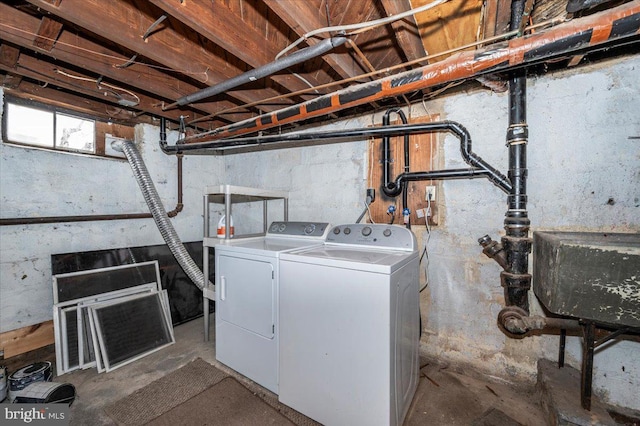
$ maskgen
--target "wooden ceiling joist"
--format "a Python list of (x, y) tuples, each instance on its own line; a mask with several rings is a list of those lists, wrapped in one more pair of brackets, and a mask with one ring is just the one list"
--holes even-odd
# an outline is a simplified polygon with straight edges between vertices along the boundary
[[(193, 40), (170, 31), (156, 31), (146, 40), (142, 38), (144, 31), (154, 23), (157, 17), (152, 18), (129, 3), (120, 1), (83, 0), (83, 7), (76, 7), (75, 2), (62, 2), (57, 8), (44, 0), (27, 0), (32, 4), (86, 29), (106, 39), (116, 43), (134, 52), (145, 52), (144, 56), (189, 78), (211, 86), (242, 73), (244, 70), (235, 67), (204, 48)], [(278, 93), (270, 89), (257, 88), (250, 90), (235, 90), (228, 94), (244, 103), (254, 102), (274, 95)], [(269, 111), (277, 108), (266, 104), (263, 109)], [(118, 30), (113, 32), (112, 27)], [(136, 24), (132, 25), (133, 20)]]
[(59, 22), (48, 17), (43, 17), (39, 28), (37, 33), (38, 35), (34, 41), (34, 46), (35, 46), (43, 50), (50, 51), (53, 47), (63, 28), (63, 24)]
[[(183, 4), (170, 0), (151, 0), (151, 2), (168, 14), (187, 24), (192, 29), (233, 54), (253, 68), (257, 68), (274, 61), (277, 54), (281, 49), (263, 34), (234, 15), (222, 15), (216, 10), (223, 6), (219, 5), (215, 9), (210, 2), (193, 1)], [(291, 92), (308, 88), (309, 86), (289, 73), (270, 77), (276, 82)], [(307, 76), (307, 81), (314, 86), (322, 84), (312, 76)], [(237, 30), (242, 27), (242, 31)]]

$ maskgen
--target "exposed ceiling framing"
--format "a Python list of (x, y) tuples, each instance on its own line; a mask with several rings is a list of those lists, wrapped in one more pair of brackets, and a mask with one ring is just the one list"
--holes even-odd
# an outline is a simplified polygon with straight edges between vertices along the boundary
[[(0, 69), (2, 85), (7, 93), (39, 100), (47, 100), (122, 123), (153, 122), (164, 116), (176, 128), (181, 116), (195, 131), (207, 131), (255, 117), (357, 85), (421, 67), (447, 58), (451, 51), (484, 39), (505, 33), (509, 22), (509, 0), (450, 0), (433, 8), (375, 28), (349, 35), (349, 42), (322, 56), (184, 107), (172, 106), (178, 99), (274, 61), (278, 54), (308, 32), (326, 27), (373, 21), (433, 3), (434, 0), (64, 0), (0, 0)], [(533, 24), (560, 17), (567, 17), (566, 0), (537, 0), (530, 16)], [(419, 100), (428, 92), (423, 90), (378, 100), (341, 112), (341, 116), (382, 109), (389, 105)], [(309, 37), (292, 51), (314, 44), (336, 32)], [(613, 1), (598, 7), (604, 9), (625, 2)], [(597, 9), (582, 13), (598, 13)]]

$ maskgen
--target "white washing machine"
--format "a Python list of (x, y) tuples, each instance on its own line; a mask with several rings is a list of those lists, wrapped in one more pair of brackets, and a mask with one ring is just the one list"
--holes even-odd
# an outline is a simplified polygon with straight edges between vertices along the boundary
[(332, 227), (323, 246), (290, 251), (280, 256), (280, 368), (279, 401), (325, 425), (402, 425), (417, 387), (419, 368), (419, 258), (414, 235), (407, 228), (391, 225), (354, 224)]
[(278, 302), (279, 274), (278, 259), (280, 254), (290, 250), (323, 244), (330, 226), (326, 223), (288, 222), (273, 222), (269, 228), (266, 236), (228, 240), (221, 240), (215, 247), (215, 279), (216, 289), (215, 328), (216, 359), (226, 365), (273, 392), (278, 394)]

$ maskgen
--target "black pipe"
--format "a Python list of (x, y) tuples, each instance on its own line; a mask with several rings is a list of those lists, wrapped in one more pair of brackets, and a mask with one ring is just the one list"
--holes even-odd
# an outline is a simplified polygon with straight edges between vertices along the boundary
[(388, 184), (383, 186), (383, 191), (389, 196), (396, 196), (400, 194), (403, 182), (417, 180), (482, 177), (486, 177), (506, 193), (510, 193), (511, 185), (508, 178), (487, 163), (480, 157), (472, 152), (472, 142), (468, 132), (461, 124), (451, 121), (425, 123), (349, 129), (338, 131), (310, 132), (295, 132), (273, 135), (223, 139), (215, 141), (175, 145), (169, 146), (164, 140), (160, 140), (160, 148), (167, 154), (187, 153), (195, 151), (230, 148), (253, 145), (261, 145), (290, 142), (300, 142), (314, 140), (354, 141), (372, 137), (396, 136), (437, 131), (450, 131), (461, 140), (461, 154), (464, 160), (474, 168), (468, 169), (442, 170), (437, 171), (412, 173), (402, 173), (394, 184), (387, 177)]
[(461, 154), (465, 162), (474, 168), (466, 170), (456, 170), (453, 176), (437, 177), (429, 178), (428, 172), (408, 173), (404, 173), (398, 176), (394, 182), (386, 181), (383, 186), (383, 192), (388, 196), (398, 196), (402, 190), (404, 182), (411, 180), (446, 179), (460, 177), (477, 177), (481, 176), (486, 177), (490, 180), (497, 186), (507, 193), (511, 192), (511, 186), (507, 178), (477, 155), (472, 152), (472, 142), (468, 131), (461, 124), (451, 121), (424, 123), (425, 131), (450, 131), (460, 139), (460, 146)]
[(441, 121), (443, 122), (420, 123), (414, 124), (348, 129), (340, 131), (308, 132), (294, 132), (274, 135), (224, 139), (214, 141), (174, 145), (170, 146), (164, 141), (160, 140), (160, 148), (167, 154), (187, 153), (196, 151), (231, 148), (252, 145), (263, 145), (276, 143), (312, 141), (330, 139), (334, 141), (356, 141), (372, 137), (394, 136), (439, 131), (449, 131), (455, 134), (461, 141), (461, 153), (464, 160), (474, 168), (468, 169), (445, 170), (426, 172), (401, 174), (398, 178), (400, 184), (392, 182), (382, 188), (388, 196), (398, 196), (402, 190), (401, 183), (408, 180), (421, 180), (425, 177), (420, 173), (429, 173), (427, 179), (437, 179), (486, 177), (507, 194), (511, 191), (511, 185), (508, 178), (492, 167), (471, 150), (471, 139), (468, 132), (461, 124), (451, 121)]
[(164, 117), (160, 117), (160, 143), (162, 147), (163, 143), (165, 145), (167, 144), (166, 133), (166, 118)]
[[(509, 77), (509, 126), (507, 134), (507, 144), (509, 153), (509, 167), (508, 176), (512, 186), (508, 198), (508, 209), (505, 215), (504, 225), (506, 234), (502, 239), (502, 244), (507, 254), (507, 267), (501, 275), (501, 281), (505, 288), (505, 297), (507, 306), (517, 306), (529, 314), (529, 306), (528, 295), (531, 283), (531, 276), (528, 272), (528, 256), (531, 250), (531, 240), (528, 236), (530, 225), (527, 210), (527, 193), (526, 189), (527, 167), (527, 153), (528, 133), (526, 117), (526, 69), (520, 69), (512, 72)], [(511, 6), (511, 22), (509, 27), (513, 30), (519, 28), (525, 7), (526, 0), (513, 0)]]
[[(504, 288), (505, 304), (498, 317), (499, 326), (509, 334), (522, 335), (533, 329), (528, 325), (531, 321), (528, 296), (531, 285), (531, 275), (528, 271), (528, 257), (531, 250), (532, 241), (529, 237), (530, 221), (528, 217), (526, 184), (527, 174), (527, 155), (528, 131), (526, 117), (526, 69), (516, 69), (509, 74), (509, 123), (506, 139), (508, 148), (509, 166), (508, 176), (511, 187), (508, 193), (508, 208), (504, 220), (505, 236), (501, 238), (501, 244), (494, 242), (487, 236), (480, 238), (479, 242), (484, 248), (483, 252), (498, 262), (504, 268), (500, 275), (501, 284)], [(525, 7), (526, 0), (513, 0), (511, 4), (511, 15), (510, 30), (519, 29)]]
[[(388, 185), (391, 167), (390, 150), (390, 140), (389, 136), (384, 136), (382, 140), (383, 160), (384, 168), (383, 172), (385, 180), (383, 182), (383, 188)], [(391, 108), (384, 113), (382, 120), (383, 126), (390, 126), (390, 115), (395, 112), (400, 118), (403, 124), (408, 124), (406, 116), (400, 108)], [(404, 134), (404, 174), (408, 173), (410, 169), (409, 134)], [(402, 198), (403, 216), (405, 216), (405, 212), (408, 212), (408, 200), (407, 181), (401, 186)], [(406, 227), (410, 229), (410, 215), (405, 221)]]

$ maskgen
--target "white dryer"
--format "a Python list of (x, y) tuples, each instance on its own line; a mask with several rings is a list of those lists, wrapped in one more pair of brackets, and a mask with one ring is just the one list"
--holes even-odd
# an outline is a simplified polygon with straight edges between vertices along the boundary
[(300, 248), (321, 245), (324, 241), (330, 226), (326, 223), (294, 222), (273, 222), (269, 228), (266, 236), (224, 240), (215, 245), (215, 280), (216, 288), (215, 327), (216, 359), (226, 365), (273, 392), (278, 394), (278, 338), (279, 334), (278, 309), (279, 269), (278, 260), (281, 253)]
[(280, 368), (279, 401), (325, 425), (402, 425), (417, 387), (419, 367), (419, 259), (414, 235), (405, 227), (371, 224), (354, 224), (332, 227), (324, 246), (289, 251), (280, 256)]

